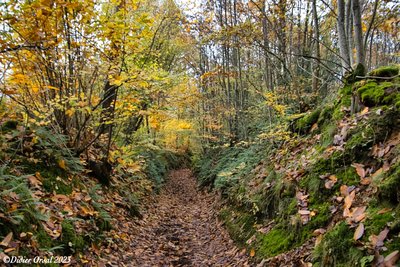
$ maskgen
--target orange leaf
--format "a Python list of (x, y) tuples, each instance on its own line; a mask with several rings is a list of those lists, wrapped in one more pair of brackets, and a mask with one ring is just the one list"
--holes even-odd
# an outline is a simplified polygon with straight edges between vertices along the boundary
[(364, 227), (363, 223), (360, 223), (358, 227), (357, 227), (353, 237), (354, 240), (357, 240), (361, 238), (364, 233)]
[(250, 253), (250, 257), (254, 257), (255, 255), (255, 250), (253, 249), (251, 249)]

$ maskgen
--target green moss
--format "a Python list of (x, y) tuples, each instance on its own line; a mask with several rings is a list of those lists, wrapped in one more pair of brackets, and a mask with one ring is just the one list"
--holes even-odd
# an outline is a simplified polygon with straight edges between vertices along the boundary
[(312, 210), (316, 212), (315, 216), (311, 218), (310, 223), (309, 221), (308, 226), (312, 229), (320, 228), (326, 226), (326, 225), (331, 217), (330, 207), (330, 203), (328, 202), (323, 202), (319, 204), (315, 204), (310, 206), (310, 210)]
[(322, 149), (323, 148), (325, 148), (332, 144), (334, 139), (334, 136), (337, 130), (337, 126), (336, 123), (332, 122), (329, 124), (327, 124), (323, 129), (322, 128), (320, 141)]
[(399, 85), (395, 83), (391, 82), (384, 82), (378, 83), (375, 81), (370, 81), (356, 90), (360, 97), (363, 104), (370, 107), (377, 106), (384, 104), (389, 105), (395, 104), (400, 98), (398, 90)]
[(365, 105), (369, 106), (373, 106), (377, 105), (382, 102), (385, 92), (376, 82), (370, 82), (365, 85), (359, 88), (357, 91), (361, 98), (361, 100)]
[(330, 173), (337, 172), (338, 169), (343, 167), (350, 163), (349, 161), (345, 159), (345, 154), (340, 151), (336, 151), (331, 154), (329, 158), (321, 158), (318, 160), (311, 166), (310, 171), (312, 173), (321, 175)]
[(386, 227), (389, 226), (389, 222), (391, 222), (395, 219), (394, 217), (394, 213), (389, 211), (389, 212), (384, 213), (380, 214), (377, 212), (385, 207), (378, 207), (380, 208), (376, 208), (368, 209), (368, 218), (365, 222), (365, 229), (368, 233), (369, 234), (374, 234), (376, 235)]
[(339, 90), (339, 94), (342, 96), (351, 96), (352, 94), (353, 88), (352, 90), (352, 86), (351, 84), (347, 84)]
[[(341, 120), (345, 115), (345, 109), (350, 109), (351, 105), (351, 101), (352, 95), (350, 94), (341, 94), (340, 99), (341, 100), (337, 102), (334, 107), (332, 117), (335, 120)], [(348, 90), (344, 91), (347, 92), (347, 91)]]
[(320, 244), (315, 248), (314, 253), (316, 266), (357, 266), (363, 256), (362, 252), (354, 247), (352, 238), (353, 236), (353, 231), (349, 231), (349, 227), (345, 222), (339, 223), (332, 229), (325, 234)]
[(386, 77), (392, 77), (398, 75), (400, 67), (397, 65), (393, 65), (395, 66), (384, 66), (376, 69), (372, 71), (368, 74), (369, 76)]
[(252, 215), (246, 212), (243, 212), (235, 209), (225, 208), (220, 213), (220, 217), (225, 223), (225, 225), (232, 239), (244, 247), (245, 242), (255, 233), (254, 225), (257, 219)]
[(318, 123), (321, 124), (322, 124), (327, 121), (330, 122), (331, 121), (328, 121), (332, 116), (332, 114), (334, 107), (331, 105), (329, 105), (322, 109), (322, 111), (321, 111), (318, 119)]
[(313, 174), (309, 174), (302, 178), (300, 182), (300, 187), (304, 189), (308, 192), (310, 193), (310, 200), (311, 202), (315, 202), (321, 197), (325, 196), (325, 195), (322, 189), (323, 189), (323, 183), (322, 179), (319, 178), (319, 174), (315, 173), (311, 173)]
[(35, 234), (35, 236), (40, 248), (50, 248), (54, 245), (53, 241), (49, 235), (48, 235), (44, 229), (40, 228), (40, 230), (39, 228)]
[(274, 228), (264, 235), (259, 235), (257, 242), (259, 246), (257, 252), (261, 257), (266, 258), (274, 256), (290, 249), (294, 246), (294, 232), (289, 232), (284, 229)]
[(360, 181), (360, 177), (359, 176), (356, 172), (355, 168), (351, 167), (348, 167), (341, 171), (336, 174), (337, 178), (341, 181), (342, 184), (349, 185), (358, 185)]
[(85, 242), (82, 236), (78, 235), (75, 230), (74, 227), (73, 222), (70, 220), (64, 220), (61, 225), (62, 226), (61, 241), (62, 244), (66, 250), (67, 251), (81, 251), (83, 250), (85, 246)]
[(321, 111), (320, 109), (317, 109), (312, 112), (308, 114), (296, 121), (296, 125), (295, 127), (296, 131), (297, 131), (303, 134), (307, 133), (311, 128), (313, 124), (317, 122), (319, 118)]
[(387, 200), (395, 204), (400, 202), (400, 190), (399, 192), (400, 184), (400, 163), (397, 163), (385, 176), (378, 184), (379, 194), (379, 198), (382, 200)]

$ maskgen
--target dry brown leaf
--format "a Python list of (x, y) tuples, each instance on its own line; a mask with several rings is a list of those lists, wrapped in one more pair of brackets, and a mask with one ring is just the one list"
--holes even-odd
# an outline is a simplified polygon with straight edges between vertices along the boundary
[(384, 208), (382, 209), (377, 212), (378, 214), (382, 214), (392, 211), (392, 208)]
[(359, 178), (365, 178), (366, 174), (366, 172), (364, 168), (364, 165), (363, 164), (353, 163), (352, 165), (356, 170), (357, 174), (361, 177)]
[(364, 232), (364, 227), (363, 223), (360, 223), (356, 229), (353, 237), (354, 240), (358, 240), (359, 239), (363, 236)]
[(313, 132), (319, 128), (317, 123), (314, 123), (311, 128), (310, 132)]
[(11, 242), (13, 235), (13, 234), (11, 231), (3, 240), (0, 244), (0, 246), (7, 247), (8, 247), (10, 242)]
[(371, 178), (363, 178), (362, 180), (361, 178), (360, 184), (364, 185), (368, 185), (371, 184), (372, 181)]
[(349, 209), (351, 207), (355, 197), (355, 191), (353, 191), (348, 195), (346, 196), (344, 202), (345, 202), (344, 207)]
[(308, 210), (300, 210), (297, 212), (301, 215), (309, 215), (311, 212)]
[(327, 180), (325, 183), (325, 188), (328, 189), (332, 189), (332, 188), (334, 185), (336, 183), (330, 180)]
[(28, 180), (30, 184), (34, 187), (38, 187), (43, 184), (42, 183), (36, 176), (35, 176), (28, 176)]
[(378, 176), (383, 173), (383, 168), (381, 168), (379, 169), (370, 176), (373, 178), (374, 178)]
[(365, 211), (367, 207), (365, 206), (361, 206), (363, 207), (357, 207), (353, 209), (351, 217), (352, 217), (352, 218), (355, 222), (359, 222), (365, 218), (366, 216), (366, 215)]
[(322, 228), (321, 228), (314, 230), (313, 235), (314, 236), (318, 236), (324, 234), (326, 231), (326, 229)]
[(385, 244), (383, 243), (386, 238), (387, 234), (388, 234), (389, 230), (390, 229), (386, 228), (384, 230), (379, 233), (379, 235), (371, 235), (369, 238), (370, 241), (372, 246), (374, 249), (377, 248), (381, 247)]
[(390, 266), (395, 266), (396, 262), (399, 260), (400, 256), (400, 254), (398, 250), (395, 251), (386, 256), (384, 260), (385, 266), (390, 267), (388, 266), (392, 267)]
[(345, 197), (349, 194), (348, 186), (346, 185), (342, 185), (340, 188), (341, 195)]
[(17, 249), (14, 247), (11, 248), (8, 248), (3, 251), (6, 253), (8, 253), (13, 251)]

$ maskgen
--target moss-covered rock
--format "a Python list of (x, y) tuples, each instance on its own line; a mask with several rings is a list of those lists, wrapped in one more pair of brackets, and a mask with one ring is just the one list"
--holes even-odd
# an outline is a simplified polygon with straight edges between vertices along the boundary
[(388, 105), (393, 104), (398, 101), (399, 95), (399, 86), (391, 82), (386, 82), (378, 83), (375, 81), (371, 81), (357, 89), (357, 93), (358, 93), (362, 102), (365, 106), (372, 107), (384, 104)]
[(376, 69), (368, 73), (369, 76), (384, 77), (393, 77), (397, 75), (399, 75), (399, 71), (400, 69), (399, 65), (395, 65), (391, 66), (384, 66)]
[(317, 122), (320, 116), (321, 110), (319, 109), (317, 109), (304, 116), (296, 121), (295, 130), (300, 133), (303, 134), (304, 134), (308, 133), (311, 128), (313, 125), (313, 124)]

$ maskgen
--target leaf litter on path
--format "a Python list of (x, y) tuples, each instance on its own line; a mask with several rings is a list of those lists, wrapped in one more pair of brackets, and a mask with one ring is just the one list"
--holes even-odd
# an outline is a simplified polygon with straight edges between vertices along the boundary
[[(184, 169), (171, 172), (171, 173), (159, 195), (155, 197), (154, 203), (150, 204), (142, 219), (134, 223), (130, 223), (129, 236), (125, 241), (120, 243), (116, 250), (110, 249), (110, 255), (103, 254), (101, 260), (105, 266), (233, 266), (251, 266), (245, 251), (237, 249), (229, 235), (217, 218), (216, 198), (210, 193), (198, 191), (195, 179), (190, 170)], [(126, 254), (120, 257), (116, 256), (117, 252)]]

